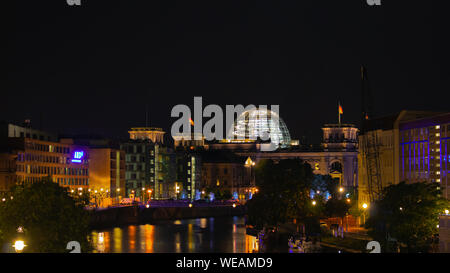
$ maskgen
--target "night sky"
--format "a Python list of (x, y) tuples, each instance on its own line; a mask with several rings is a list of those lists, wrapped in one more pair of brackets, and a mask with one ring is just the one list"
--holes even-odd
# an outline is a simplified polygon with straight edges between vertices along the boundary
[(0, 104), (0, 121), (21, 122), (29, 117), (34, 127), (68, 134), (93, 134), (111, 137), (126, 137), (128, 127), (145, 126), (147, 105), (150, 126), (162, 127), (168, 132), (175, 119), (170, 117), (172, 106), (179, 104), (193, 105), (193, 96), (203, 96), (203, 104), (266, 104), (279, 104), (281, 116), (287, 125), (294, 140), (305, 134), (311, 143), (320, 141), (321, 127), (324, 123), (337, 122), (337, 104), (340, 99), (344, 110), (343, 122), (359, 123), (361, 109), (360, 98), (360, 64), (367, 67), (374, 96), (373, 105), (377, 116), (393, 113), (405, 109), (450, 111), (448, 100), (442, 99), (449, 91), (440, 62), (441, 58), (439, 51), (441, 41), (448, 33), (437, 28), (442, 22), (437, 13), (442, 7), (433, 6), (433, 1), (382, 1), (382, 6), (368, 6), (366, 0), (292, 1), (222, 1), (214, 0), (202, 1), (186, 0), (180, 1), (82, 0), (79, 7), (67, 5), (66, 0), (36, 1), (10, 1), (8, 31), (2, 40), (7, 68)]

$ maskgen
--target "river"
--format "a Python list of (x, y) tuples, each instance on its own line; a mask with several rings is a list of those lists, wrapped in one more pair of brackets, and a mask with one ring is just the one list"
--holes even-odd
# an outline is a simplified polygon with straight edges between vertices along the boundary
[(258, 250), (257, 238), (246, 234), (245, 222), (244, 217), (230, 217), (205, 218), (165, 221), (159, 221), (151, 224), (139, 225), (133, 225), (93, 231), (94, 252), (115, 253), (212, 253), (216, 252), (223, 253), (250, 253)]

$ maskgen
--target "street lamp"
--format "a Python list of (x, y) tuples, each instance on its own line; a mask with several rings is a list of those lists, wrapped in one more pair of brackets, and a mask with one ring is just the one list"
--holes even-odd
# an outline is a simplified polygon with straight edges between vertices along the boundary
[(368, 207), (368, 204), (367, 203), (363, 203), (362, 208), (363, 206), (364, 211), (363, 212), (363, 224), (365, 224), (365, 217), (366, 211)]
[(316, 205), (316, 201), (314, 199), (312, 202), (313, 207), (314, 206)]
[(180, 192), (180, 186), (179, 188), (178, 184), (175, 184), (176, 199), (178, 200), (178, 195)]
[(117, 192), (116, 195), (116, 203), (119, 203), (119, 200), (120, 188), (117, 188), (116, 191)]
[(18, 253), (22, 252), (25, 246), (26, 246), (24, 241), (22, 240), (19, 240), (15, 241), (15, 242), (13, 246), (14, 247), (16, 252)]

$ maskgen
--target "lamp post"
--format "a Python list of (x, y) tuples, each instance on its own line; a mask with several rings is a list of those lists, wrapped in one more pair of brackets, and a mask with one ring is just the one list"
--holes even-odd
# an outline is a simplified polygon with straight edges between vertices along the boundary
[(152, 190), (150, 189), (147, 190), (148, 194), (148, 200), (150, 203), (151, 199), (151, 196)]
[(24, 228), (21, 226), (20, 226), (16, 229), (17, 233), (21, 234), (21, 235), (19, 235), (18, 239), (14, 242), (13, 246), (15, 250), (16, 253), (21, 253), (26, 246), (25, 243), (21, 237), (22, 237), (24, 232)]
[(251, 187), (255, 185), (254, 183), (253, 174), (253, 167), (254, 167), (256, 163), (255, 163), (249, 156), (245, 162), (244, 166), (247, 168), (249, 168), (250, 172), (250, 184), (249, 186)]
[(175, 185), (175, 190), (176, 196), (176, 200), (178, 200), (178, 195), (180, 192), (180, 188), (176, 182)]
[(365, 225), (365, 217), (366, 211), (368, 207), (368, 205), (369, 204), (365, 203), (362, 205), (363, 211), (364, 209), (363, 214), (363, 225)]

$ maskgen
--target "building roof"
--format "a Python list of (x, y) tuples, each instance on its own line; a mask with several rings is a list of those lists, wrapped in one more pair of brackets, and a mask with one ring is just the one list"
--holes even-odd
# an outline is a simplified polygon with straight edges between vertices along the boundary
[(448, 111), (447, 113), (443, 113), (435, 115), (428, 117), (421, 118), (413, 120), (406, 121), (402, 121), (399, 126), (400, 130), (405, 130), (413, 128), (418, 128), (437, 125), (441, 124), (450, 123), (450, 114)]
[(390, 130), (394, 129), (396, 121), (403, 122), (410, 121), (423, 118), (438, 115), (444, 112), (425, 111), (421, 111), (403, 110), (402, 111), (389, 115), (371, 119), (365, 120), (363, 126), (362, 126), (364, 131), (383, 130)]

